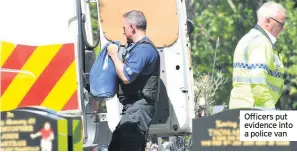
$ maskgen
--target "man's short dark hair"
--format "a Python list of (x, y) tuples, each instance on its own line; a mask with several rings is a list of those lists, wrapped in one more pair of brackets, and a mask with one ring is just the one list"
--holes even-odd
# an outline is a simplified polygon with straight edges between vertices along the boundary
[(141, 11), (133, 10), (131, 11), (130, 11), (124, 14), (123, 17), (128, 20), (129, 23), (137, 25), (136, 26), (136, 28), (141, 30), (146, 31), (147, 26), (147, 22), (145, 17), (143, 13)]

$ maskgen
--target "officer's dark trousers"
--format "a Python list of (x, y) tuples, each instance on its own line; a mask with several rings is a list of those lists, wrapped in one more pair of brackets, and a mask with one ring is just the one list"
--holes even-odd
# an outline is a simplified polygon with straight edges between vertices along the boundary
[(112, 135), (112, 138), (108, 148), (109, 151), (145, 151), (148, 130), (154, 114), (155, 112), (155, 108), (154, 104), (151, 104), (144, 99), (141, 100), (139, 100), (132, 104), (124, 104), (124, 109), (123, 111), (124, 113), (120, 121)]

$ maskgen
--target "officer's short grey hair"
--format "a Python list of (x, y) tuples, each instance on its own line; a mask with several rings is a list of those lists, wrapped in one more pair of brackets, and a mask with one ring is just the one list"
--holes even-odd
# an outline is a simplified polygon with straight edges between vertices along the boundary
[(128, 20), (129, 23), (132, 24), (136, 25), (136, 28), (141, 30), (146, 31), (147, 25), (147, 21), (144, 15), (141, 11), (133, 10), (131, 11), (130, 11), (124, 14), (123, 17)]
[(277, 3), (272, 1), (270, 1), (265, 3), (259, 8), (258, 12), (257, 10), (257, 15), (258, 21), (265, 19), (265, 18), (274, 17), (280, 12), (285, 12), (286, 14), (286, 9), (285, 11), (284, 7)]

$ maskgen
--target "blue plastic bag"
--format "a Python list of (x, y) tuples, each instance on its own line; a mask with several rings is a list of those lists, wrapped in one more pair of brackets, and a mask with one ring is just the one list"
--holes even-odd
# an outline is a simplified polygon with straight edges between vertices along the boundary
[[(112, 97), (116, 94), (117, 84), (117, 75), (116, 70), (114, 64), (112, 60), (109, 56), (107, 52), (107, 48), (110, 43), (109, 43), (105, 45), (96, 59), (95, 62), (92, 67), (89, 75), (90, 77), (90, 90), (92, 95), (101, 98), (107, 98)], [(118, 42), (114, 42), (120, 49), (120, 43), (117, 41)]]

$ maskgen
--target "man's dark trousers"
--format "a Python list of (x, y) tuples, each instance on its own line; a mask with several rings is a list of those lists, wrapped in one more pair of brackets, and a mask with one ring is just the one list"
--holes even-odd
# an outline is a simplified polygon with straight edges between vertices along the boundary
[(144, 151), (146, 146), (146, 141), (147, 139), (149, 126), (151, 122), (155, 112), (155, 104), (144, 99), (140, 99), (142, 100), (135, 100), (131, 103), (133, 104), (124, 104), (123, 115), (120, 121), (112, 135), (112, 139), (109, 145), (108, 150), (111, 151)]

